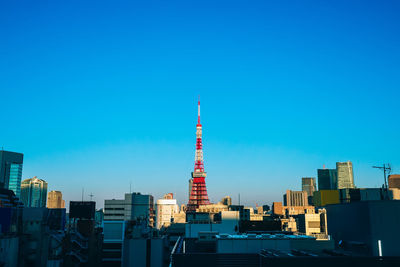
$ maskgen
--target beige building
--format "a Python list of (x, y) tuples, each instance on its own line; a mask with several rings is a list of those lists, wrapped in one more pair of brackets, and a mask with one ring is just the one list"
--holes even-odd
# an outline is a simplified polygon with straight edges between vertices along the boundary
[(290, 216), (291, 215), (297, 215), (307, 213), (312, 213), (315, 209), (315, 207), (313, 206), (284, 206), (283, 207), (282, 202), (273, 202), (272, 209), (272, 213), (275, 215), (286, 215)]
[(400, 175), (398, 174), (393, 174), (388, 176), (388, 185), (390, 189), (395, 188), (400, 189)]
[(177, 200), (173, 198), (173, 193), (169, 193), (165, 195), (163, 199), (158, 199), (156, 203), (156, 228), (159, 229), (163, 227), (167, 227), (170, 226), (171, 222), (175, 215), (179, 213), (179, 207), (177, 204)]
[(284, 201), (284, 206), (308, 206), (308, 196), (306, 191), (295, 191), (287, 190), (283, 197)]
[(47, 204), (47, 208), (52, 209), (61, 208), (65, 208), (65, 202), (62, 198), (62, 193), (59, 191), (53, 191), (55, 190), (48, 192)]
[(281, 219), (281, 226), (283, 231), (297, 232), (297, 225), (296, 221), (294, 217), (287, 217), (289, 218)]
[(400, 200), (400, 189), (398, 188), (389, 188), (389, 190), (391, 193), (391, 199), (394, 200)]

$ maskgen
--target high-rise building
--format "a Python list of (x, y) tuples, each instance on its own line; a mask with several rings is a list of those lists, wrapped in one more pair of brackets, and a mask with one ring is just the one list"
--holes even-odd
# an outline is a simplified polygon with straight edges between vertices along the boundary
[(392, 174), (394, 175), (389, 175), (388, 180), (388, 184), (390, 189), (396, 188), (400, 189), (400, 174)]
[(308, 206), (308, 196), (306, 191), (295, 191), (287, 190), (283, 197), (284, 201), (284, 206)]
[(104, 209), (104, 220), (122, 221), (137, 220), (147, 220), (150, 225), (152, 225), (154, 220), (154, 208), (153, 210), (154, 203), (153, 196), (149, 195), (143, 195), (139, 193), (135, 192), (125, 194), (125, 198), (120, 200), (113, 199), (111, 200), (105, 200)]
[(337, 189), (352, 188), (354, 188), (354, 182), (353, 167), (352, 162), (348, 161), (346, 162), (338, 162), (336, 163), (337, 177)]
[(200, 121), (200, 99), (198, 102), (198, 121), (196, 127), (196, 142), (195, 165), (194, 170), (192, 173), (193, 182), (192, 183), (190, 195), (189, 200), (187, 207), (187, 212), (193, 212), (201, 205), (209, 205), (209, 200), (207, 192), (205, 180), (206, 176), (206, 172), (204, 170), (204, 166), (202, 144), (202, 125)]
[(309, 196), (313, 196), (313, 192), (316, 191), (316, 179), (313, 177), (305, 177), (303, 178), (302, 179), (302, 191), (306, 191), (308, 195)]
[(165, 195), (163, 199), (158, 199), (156, 203), (156, 228), (159, 229), (162, 227), (168, 227), (171, 223), (171, 219), (173, 219), (175, 214), (179, 213), (179, 207), (177, 204), (177, 200), (172, 198), (173, 197), (172, 193), (170, 193)]
[(318, 174), (318, 190), (336, 190), (338, 186), (337, 181), (337, 170), (335, 169), (319, 169), (317, 170)]
[(62, 198), (62, 193), (59, 191), (50, 191), (48, 194), (47, 204), (47, 208), (52, 209), (65, 208), (65, 202)]
[(21, 186), (21, 200), (24, 204), (25, 207), (46, 207), (47, 193), (47, 187), (48, 183), (41, 179), (40, 179), (35, 176), (35, 177), (22, 181)]
[(19, 153), (0, 150), (0, 188), (8, 189), (13, 191), (18, 198), (20, 197), (21, 180), (22, 174), (23, 158), (23, 154)]

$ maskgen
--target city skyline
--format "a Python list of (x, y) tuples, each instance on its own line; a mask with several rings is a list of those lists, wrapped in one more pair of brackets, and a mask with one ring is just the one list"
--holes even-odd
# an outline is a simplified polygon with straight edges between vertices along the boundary
[(67, 202), (80, 199), (84, 187), (86, 200), (92, 192), (99, 208), (104, 206), (104, 199), (120, 198), (130, 190), (152, 195), (157, 199), (172, 191), (180, 204), (187, 203), (187, 182), (193, 167), (196, 108), (194, 104), (199, 94), (202, 98), (202, 120), (204, 124), (204, 155), (207, 168), (207, 189), (211, 203), (229, 194), (236, 204), (239, 192), (243, 203), (249, 205), (269, 203), (280, 199), (286, 189), (301, 190), (301, 177), (317, 177), (317, 168), (335, 168), (335, 162), (352, 161), (354, 168), (354, 182), (357, 187), (380, 187), (383, 183), (382, 173), (371, 166), (391, 162), (395, 173), (400, 171), (397, 153), (400, 148), (397, 100), (400, 96), (398, 66), (400, 60), (398, 27), (399, 2), (367, 3), (355, 2), (322, 3), (315, 1), (288, 4), (255, 2), (251, 5), (237, 2), (217, 3), (205, 1), (199, 4), (178, 1), (165, 5), (152, 5), (148, 3), (81, 4), (43, 3), (28, 7), (12, 3), (2, 3), (1, 16), (6, 27), (0, 27), (0, 33), (6, 40), (0, 43), (1, 50), (6, 51), (0, 60), (3, 126), (0, 132), (0, 148), (25, 154), (22, 180), (36, 176), (47, 181), (51, 190), (60, 190)]

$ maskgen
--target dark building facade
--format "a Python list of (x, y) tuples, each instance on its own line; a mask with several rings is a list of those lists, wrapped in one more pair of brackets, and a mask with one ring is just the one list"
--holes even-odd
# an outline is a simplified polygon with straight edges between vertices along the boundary
[(377, 201), (360, 201), (343, 204), (329, 205), (326, 208), (328, 216), (327, 217), (329, 233), (336, 242), (342, 241), (342, 244), (357, 244), (358, 247), (364, 247), (364, 253), (370, 256), (379, 256), (378, 242), (380, 239), (383, 256), (400, 256), (400, 252), (398, 228), (400, 224), (400, 201), (392, 200), (379, 200)]
[(22, 174), (23, 157), (22, 153), (11, 152), (2, 150), (0, 150), (0, 188), (12, 190), (18, 198), (20, 193), (20, 186)]
[(318, 190), (337, 190), (338, 188), (337, 170), (335, 169), (318, 169)]

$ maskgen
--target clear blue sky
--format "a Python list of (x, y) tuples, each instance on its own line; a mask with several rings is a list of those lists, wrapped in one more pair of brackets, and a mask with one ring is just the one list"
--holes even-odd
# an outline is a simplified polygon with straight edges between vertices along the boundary
[(187, 201), (188, 180), (194, 164), (196, 105), (197, 95), (201, 94), (205, 165), (210, 199), (215, 202), (225, 195), (231, 195), (235, 203), (239, 192), (243, 202), (250, 205), (280, 201), (286, 189), (300, 190), (301, 176), (316, 176), (316, 169), (324, 165), (334, 168), (336, 161), (353, 161), (355, 171), (355, 182), (358, 187), (380, 186), (383, 182), (382, 173), (370, 166), (388, 162), (400, 173), (400, 106), (400, 1), (180, 1), (3, 1), (0, 5), (0, 96), (1, 106), (0, 147), (25, 154), (23, 179), (37, 175), (49, 182), (49, 190), (62, 190), (67, 201), (81, 199), (81, 188), (85, 188), (85, 199), (90, 191), (101, 208), (104, 198), (122, 198), (131, 181), (133, 190), (152, 194), (157, 198), (168, 192), (175, 192), (181, 205)]

